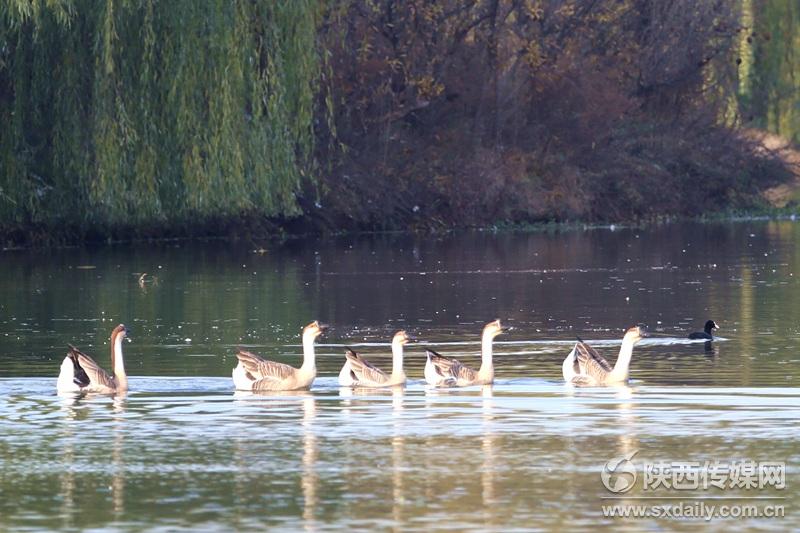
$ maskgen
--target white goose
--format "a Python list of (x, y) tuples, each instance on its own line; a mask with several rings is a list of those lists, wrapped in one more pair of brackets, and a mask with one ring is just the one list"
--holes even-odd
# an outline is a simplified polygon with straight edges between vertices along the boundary
[(304, 327), (302, 336), (303, 352), (304, 356), (302, 367), (296, 368), (282, 363), (266, 360), (253, 353), (240, 349), (237, 355), (239, 362), (231, 374), (236, 390), (261, 391), (278, 391), (305, 390), (310, 388), (316, 376), (314, 345), (315, 340), (328, 327), (315, 321)]
[(430, 349), (426, 351), (427, 358), (424, 373), (426, 381), (430, 385), (438, 387), (460, 387), (474, 385), (492, 384), (494, 379), (494, 370), (492, 356), (492, 344), (495, 337), (508, 329), (503, 327), (498, 319), (487, 324), (483, 330), (481, 348), (482, 361), (480, 369), (476, 371), (464, 365), (455, 358), (444, 356)]
[(338, 380), (341, 387), (363, 387), (368, 388), (389, 387), (406, 384), (406, 376), (403, 370), (403, 346), (411, 340), (406, 332), (401, 330), (394, 335), (392, 342), (392, 371), (390, 375), (374, 366), (354, 351), (348, 348), (346, 354), (346, 360), (340, 372)]
[(112, 375), (99, 366), (90, 356), (82, 352), (76, 347), (69, 345), (69, 351), (61, 365), (60, 373), (57, 380), (57, 391), (61, 393), (72, 392), (84, 392), (106, 394), (110, 394), (127, 391), (128, 387), (127, 375), (124, 366), (124, 361), (122, 347), (122, 341), (127, 335), (126, 327), (120, 323), (111, 333), (111, 355)]
[(578, 386), (600, 386), (627, 382), (629, 375), (629, 369), (633, 348), (641, 339), (647, 336), (645, 328), (641, 326), (636, 326), (628, 329), (623, 339), (617, 360), (614, 367), (594, 349), (580, 339), (562, 363), (562, 373), (566, 383)]

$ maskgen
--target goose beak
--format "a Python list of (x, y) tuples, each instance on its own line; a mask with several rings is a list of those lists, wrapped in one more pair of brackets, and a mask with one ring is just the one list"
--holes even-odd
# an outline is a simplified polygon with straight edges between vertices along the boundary
[(318, 328), (320, 332), (323, 332), (327, 330), (330, 326), (327, 324), (322, 323), (318, 323)]
[(500, 328), (500, 330), (502, 333), (506, 333), (514, 329), (512, 326), (504, 326)]
[(649, 337), (651, 335), (650, 334), (645, 326), (639, 326), (640, 333), (640, 337), (645, 338)]

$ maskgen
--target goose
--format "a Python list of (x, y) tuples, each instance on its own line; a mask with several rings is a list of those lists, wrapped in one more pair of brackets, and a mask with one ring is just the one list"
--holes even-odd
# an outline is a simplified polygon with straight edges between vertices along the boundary
[(494, 379), (494, 370), (492, 358), (492, 343), (494, 338), (508, 329), (503, 327), (498, 319), (487, 324), (483, 329), (481, 346), (482, 362), (480, 368), (477, 372), (463, 364), (455, 358), (444, 356), (430, 349), (426, 350), (427, 359), (424, 372), (426, 382), (434, 387), (449, 386), (455, 386), (460, 387), (474, 385), (492, 384)]
[(102, 368), (89, 356), (70, 344), (68, 353), (62, 363), (57, 381), (57, 389), (58, 393), (81, 392), (108, 394), (127, 391), (128, 387), (127, 375), (124, 366), (124, 361), (122, 347), (122, 341), (127, 335), (127, 328), (122, 323), (113, 329), (110, 339), (111, 345), (111, 357), (112, 375)]
[(719, 329), (719, 327), (714, 320), (708, 320), (705, 324), (703, 333), (698, 331), (691, 333), (688, 336), (689, 339), (698, 340), (696, 339), (713, 340), (712, 330)]
[(261, 391), (277, 391), (306, 390), (310, 388), (316, 376), (314, 345), (315, 340), (328, 326), (315, 321), (304, 327), (302, 336), (303, 352), (304, 356), (302, 365), (299, 369), (282, 363), (266, 360), (257, 355), (242, 349), (237, 353), (238, 363), (232, 373), (233, 382), (237, 390)]
[(339, 385), (345, 387), (365, 387), (369, 388), (382, 387), (389, 387), (406, 384), (406, 376), (403, 370), (403, 346), (411, 340), (406, 332), (402, 330), (395, 333), (392, 342), (392, 373), (388, 375), (367, 361), (361, 356), (351, 349), (347, 347), (346, 360), (339, 374)]
[(578, 386), (598, 386), (623, 383), (627, 382), (629, 374), (629, 367), (634, 345), (647, 335), (644, 326), (636, 326), (627, 330), (622, 342), (617, 360), (613, 368), (598, 352), (580, 339), (562, 364), (562, 372), (567, 383)]

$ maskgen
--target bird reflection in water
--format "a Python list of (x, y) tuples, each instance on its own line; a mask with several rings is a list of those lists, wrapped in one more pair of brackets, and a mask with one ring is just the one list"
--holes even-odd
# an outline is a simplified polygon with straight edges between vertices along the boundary
[(393, 498), (392, 514), (395, 525), (403, 523), (403, 509), (406, 503), (403, 474), (405, 459), (405, 440), (403, 423), (404, 397), (404, 389), (402, 386), (392, 387), (392, 463), (392, 476)]
[(112, 460), (112, 481), (111, 486), (114, 516), (116, 520), (120, 520), (124, 514), (125, 510), (125, 470), (124, 455), (125, 421), (126, 394), (122, 393), (114, 396), (113, 401), (113, 408), (112, 427), (113, 437)]
[(481, 405), (482, 427), (482, 435), (481, 444), (483, 460), (481, 468), (481, 480), (484, 523), (487, 527), (496, 526), (498, 513), (496, 489), (495, 485), (496, 479), (496, 441), (498, 437), (494, 429), (494, 421), (495, 417), (494, 410), (493, 387), (490, 383), (481, 387), (482, 401)]
[(63, 471), (60, 480), (61, 505), (62, 529), (69, 529), (73, 527), (72, 518), (75, 508), (75, 477), (73, 467), (75, 460), (73, 421), (84, 417), (78, 408), (79, 404), (79, 394), (71, 393), (60, 395), (62, 408), (65, 418), (60, 437), (63, 441), (62, 450)]
[[(76, 510), (75, 498), (76, 486), (75, 474), (76, 470), (75, 441), (78, 437), (73, 429), (76, 422), (87, 421), (92, 414), (93, 406), (106, 405), (107, 395), (72, 393), (59, 394), (65, 419), (61, 436), (64, 442), (62, 456), (64, 469), (60, 479), (60, 490), (63, 503), (61, 507), (62, 525), (65, 529), (74, 527), (73, 520)], [(126, 393), (117, 393), (111, 397), (112, 413), (111, 423), (112, 441), (111, 466), (110, 464), (111, 480), (110, 485), (112, 509), (116, 520), (121, 520), (125, 511), (125, 470), (124, 453)]]
[(637, 420), (633, 413), (634, 405), (633, 400), (635, 390), (627, 385), (620, 384), (613, 387), (615, 399), (620, 400), (615, 404), (618, 412), (617, 423), (617, 427), (624, 429), (618, 433), (616, 450), (616, 454), (611, 454), (602, 460), (606, 461), (620, 457), (630, 457), (636, 454), (640, 448), (640, 444), (636, 428)]
[[(300, 489), (303, 497), (302, 514), (304, 530), (313, 531), (318, 529), (316, 521), (319, 478), (317, 471), (318, 454), (318, 444), (314, 429), (314, 420), (316, 416), (316, 399), (310, 391), (235, 391), (233, 396), (236, 401), (272, 411), (283, 408), (296, 411), (299, 399), (302, 416), (300, 421), (302, 448), (302, 455), (300, 459)], [(248, 442), (252, 435), (248, 434), (235, 441), (234, 450), (235, 461), (238, 467), (236, 484), (237, 500), (244, 501), (251, 495), (253, 478), (246, 473), (250, 470), (247, 466), (253, 459)], [(245, 507), (237, 516), (238, 525), (245, 529), (251, 528), (252, 524), (242, 521), (248, 512)]]
[(303, 454), (302, 459), (302, 475), (301, 484), (304, 503), (303, 514), (304, 530), (309, 531), (316, 531), (316, 509), (318, 505), (318, 490), (319, 478), (316, 466), (318, 459), (318, 444), (313, 425), (316, 414), (316, 401), (312, 394), (307, 393), (302, 400), (302, 410), (303, 414), (302, 423)]

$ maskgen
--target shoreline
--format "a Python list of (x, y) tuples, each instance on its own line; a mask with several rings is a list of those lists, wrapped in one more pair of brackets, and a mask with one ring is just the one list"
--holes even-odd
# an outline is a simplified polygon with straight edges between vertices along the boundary
[[(121, 238), (45, 240), (24, 244), (7, 243), (0, 246), (0, 252), (7, 252), (31, 250), (50, 250), (84, 248), (100, 248), (114, 246), (154, 245), (225, 242), (234, 243), (249, 243), (256, 246), (292, 243), (307, 239), (350, 237), (375, 237), (397, 235), (441, 236), (462, 233), (492, 233), (496, 234), (586, 231), (606, 229), (612, 231), (635, 228), (640, 229), (677, 223), (690, 222), (705, 224), (718, 223), (736, 223), (752, 221), (794, 221), (800, 218), (800, 208), (788, 207), (712, 213), (694, 217), (682, 216), (661, 216), (648, 219), (606, 222), (570, 221), (549, 221), (520, 223), (500, 222), (483, 226), (419, 227), (403, 230), (372, 230), (344, 229), (329, 231), (322, 229), (293, 232), (285, 231), (285, 226), (277, 225), (280, 231), (273, 233), (244, 231), (240, 233), (233, 232), (225, 235), (182, 235), (158, 237), (135, 237), (127, 239)], [(266, 252), (264, 248), (257, 249)]]

